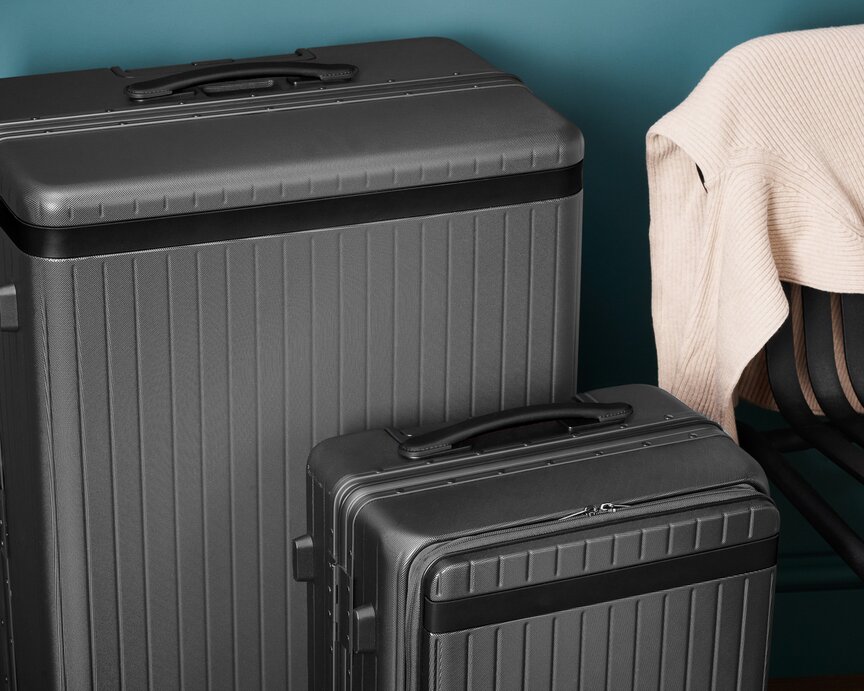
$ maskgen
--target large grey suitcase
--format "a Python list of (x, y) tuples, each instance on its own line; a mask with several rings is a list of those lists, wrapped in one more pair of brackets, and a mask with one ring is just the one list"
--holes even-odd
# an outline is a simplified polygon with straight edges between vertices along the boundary
[(779, 523), (761, 467), (716, 426), (661, 390), (646, 386), (625, 386), (583, 394), (574, 402), (514, 409), (412, 434), (389, 428), (325, 440), (312, 451), (309, 465), (310, 533), (295, 540), (295, 576), (309, 582), (315, 616), (310, 618), (314, 676), (310, 689), (382, 691), (494, 691), (499, 689), (604, 691), (701, 689), (757, 691), (764, 687), (767, 669)]
[(290, 538), (305, 529), (305, 462), (313, 444), (332, 435), (385, 425), (410, 426), (567, 397), (574, 389), (582, 144), (579, 131), (520, 84), (454, 41), (420, 39), (306, 50), (273, 58), (136, 70), (104, 69), (1, 80), (0, 87), (0, 438), (3, 478), (3, 568), (7, 581), (2, 652), (10, 686), (25, 689), (300, 689), (306, 686), (305, 588), (291, 582)]

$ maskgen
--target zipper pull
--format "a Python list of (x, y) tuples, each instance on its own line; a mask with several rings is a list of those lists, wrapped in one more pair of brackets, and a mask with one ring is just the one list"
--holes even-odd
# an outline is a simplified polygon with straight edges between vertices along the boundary
[(624, 504), (606, 503), (602, 503), (599, 510), (603, 513), (613, 513), (619, 510), (624, 509), (630, 508), (630, 505)]
[(630, 508), (630, 505), (607, 502), (598, 505), (589, 505), (578, 511), (567, 515), (558, 520), (566, 520), (581, 517), (589, 517), (602, 514), (610, 513), (614, 513), (622, 509)]

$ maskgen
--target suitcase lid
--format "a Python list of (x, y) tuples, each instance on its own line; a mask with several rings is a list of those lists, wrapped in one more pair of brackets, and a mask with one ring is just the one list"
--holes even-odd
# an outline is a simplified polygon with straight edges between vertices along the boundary
[[(145, 228), (124, 222), (333, 199), (352, 199), (347, 216), (339, 217), (337, 204), (292, 210), (286, 232), (304, 214), (327, 227), (372, 218), (425, 215), (444, 204), (445, 210), (476, 208), (524, 202), (525, 188), (546, 199), (576, 193), (582, 184), (575, 170), (583, 157), (579, 129), (535, 97), (518, 79), (501, 72), (458, 43), (437, 37), (300, 50), (285, 56), (135, 70), (99, 69), (0, 80), (0, 198), (6, 208), (0, 223), (27, 252), (48, 256), (76, 256), (109, 251), (145, 248), (135, 241), (116, 247), (116, 235), (139, 233)], [(176, 86), (172, 93), (142, 100), (131, 99), (126, 88), (191, 70), (208, 70), (213, 83)], [(544, 171), (568, 172), (567, 180), (522, 179), (506, 188), (460, 187), (458, 183), (498, 181)], [(256, 76), (252, 65), (262, 62), (283, 70), (323, 72), (321, 77)], [(243, 223), (232, 223), (236, 234), (207, 234), (213, 218), (201, 223), (193, 242), (228, 239), (242, 233)], [(446, 187), (432, 199), (374, 197), (381, 193)], [(61, 248), (74, 231), (82, 238), (89, 233), (91, 248)], [(157, 227), (145, 233), (166, 244), (182, 244)]]
[[(424, 575), (424, 591), (429, 600), (455, 600), (585, 575), (629, 567), (638, 562), (667, 560), (695, 552), (722, 548), (739, 543), (776, 537), (780, 528), (779, 512), (769, 497), (745, 485), (741, 485), (647, 505), (622, 507), (578, 515), (563, 521), (560, 530), (541, 525), (528, 526), (519, 539), (487, 537), (485, 546), (453, 550), (432, 560)], [(611, 559), (613, 548), (617, 559)], [(554, 559), (557, 551), (557, 569)]]
[[(416, 429), (363, 431), (331, 438), (319, 443), (310, 454), (309, 465), (318, 481), (333, 492), (346, 485), (378, 481), (369, 471), (408, 474), (437, 473), (444, 463), (451, 467), (484, 463), (490, 457), (488, 451), (478, 454), (471, 446), (457, 445), (432, 458), (411, 459), (400, 455), (399, 444), (431, 430), (450, 426), (451, 422)], [(625, 439), (642, 440), (655, 433), (667, 434), (674, 430), (715, 425), (667, 392), (652, 385), (633, 384), (595, 390), (576, 395), (573, 400), (605, 404), (622, 403), (629, 405), (632, 411), (623, 421), (615, 417), (611, 422), (572, 429), (573, 435), (562, 426), (555, 439), (548, 439), (555, 445), (576, 446), (587, 449), (622, 443)], [(517, 436), (508, 446), (518, 449), (524, 445)], [(531, 439), (530, 452), (541, 439)], [(518, 426), (515, 433), (519, 434), (526, 428)]]
[[(591, 427), (573, 436), (563, 431), (553, 438), (542, 437), (527, 444), (515, 439), (480, 450), (472, 446), (452, 448), (438, 456), (411, 460), (400, 454), (399, 445), (406, 436), (394, 431), (374, 430), (334, 438), (317, 445), (310, 455), (309, 470), (332, 499), (332, 521), (337, 533), (333, 553), (342, 559), (347, 552), (344, 542), (349, 536), (343, 527), (356, 524), (355, 512), (370, 510), (395, 535), (456, 534), (470, 522), (491, 526), (512, 520), (515, 505), (527, 516), (576, 508), (602, 502), (624, 503), (744, 483), (767, 494), (767, 480), (759, 464), (731, 440), (721, 429), (664, 391), (648, 385), (629, 385), (592, 391), (578, 398), (599, 403), (627, 402), (634, 408), (626, 423)], [(480, 484), (494, 501), (476, 502)], [(409, 545), (413, 539), (406, 537), (395, 542)], [(422, 486), (423, 492), (407, 491)]]

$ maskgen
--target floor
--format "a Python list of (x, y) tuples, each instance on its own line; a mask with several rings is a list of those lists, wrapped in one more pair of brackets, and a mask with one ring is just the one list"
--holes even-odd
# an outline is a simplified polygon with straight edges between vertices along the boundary
[(768, 691), (864, 691), (864, 676), (856, 676), (852, 677), (818, 677), (806, 679), (773, 679), (769, 681)]

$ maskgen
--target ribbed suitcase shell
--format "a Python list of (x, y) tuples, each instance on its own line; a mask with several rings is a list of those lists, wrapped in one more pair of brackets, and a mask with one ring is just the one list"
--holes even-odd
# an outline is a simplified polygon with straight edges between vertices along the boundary
[[(779, 520), (760, 467), (719, 429), (664, 392), (648, 386), (623, 386), (583, 394), (583, 401), (630, 402), (635, 410), (626, 424), (527, 442), (513, 431), (505, 442), (487, 441), (482, 453), (469, 447), (417, 461), (405, 460), (396, 450), (405, 433), (381, 430), (348, 435), (319, 444), (310, 455), (310, 529), (315, 551), (315, 574), (310, 586), (317, 609), (310, 632), (317, 653), (314, 688), (429, 691), (514, 689), (547, 690), (654, 689), (658, 691), (705, 688), (755, 691), (764, 687), (767, 670)], [(658, 566), (670, 586), (576, 606), (560, 605), (533, 616), (511, 616), (512, 596), (531, 587), (562, 583), (578, 596), (583, 578), (599, 575), (605, 582), (634, 568)], [(504, 596), (483, 604), (478, 615), (495, 621), (469, 627), (434, 618), (431, 603), (454, 605), (446, 612), (464, 615), (474, 598)], [(633, 505), (608, 515), (576, 516), (581, 508), (607, 502)], [(738, 567), (735, 554), (757, 549), (759, 568)], [(720, 560), (675, 585), (679, 573), (694, 573), (691, 564), (705, 557)], [(651, 576), (637, 570), (636, 584)]]
[[(775, 571), (774, 567), (744, 574), (543, 615), (447, 633), (428, 634), (424, 641), (425, 687), (431, 691), (459, 690), (486, 691), (508, 688), (555, 691), (559, 689), (599, 690), (654, 689), (661, 691), (704, 689), (751, 691), (763, 688), (769, 643)], [(779, 516), (766, 498), (751, 497), (734, 504), (659, 519), (635, 521), (604, 529), (586, 527), (575, 536), (542, 543), (467, 556), (437, 566), (427, 597), (440, 601), (464, 598), (629, 567), (678, 556), (776, 536)], [(492, 587), (477, 587), (485, 579)]]
[[(305, 589), (291, 580), (290, 539), (305, 526), (305, 464), (310, 447), (329, 436), (384, 425), (417, 425), (570, 395), (574, 382), (581, 193), (509, 203), (504, 192), (468, 194), (451, 210), (291, 231), (298, 217), (278, 204), (323, 200), (330, 214), (342, 212), (332, 199), (356, 200), (366, 190), (397, 193), (457, 181), (522, 181), (521, 174), (574, 170), (582, 155), (579, 132), (518, 84), (451, 40), (414, 40), (306, 50), (300, 58), (359, 64), (356, 82), (234, 98), (179, 97), (137, 107), (122, 95), (131, 74), (119, 69), (0, 80), (0, 287), (0, 408), (4, 517), (3, 565), (8, 577), (3, 660), (12, 688), (297, 689), (307, 686)], [(177, 71), (175, 67), (133, 72), (138, 79)]]

